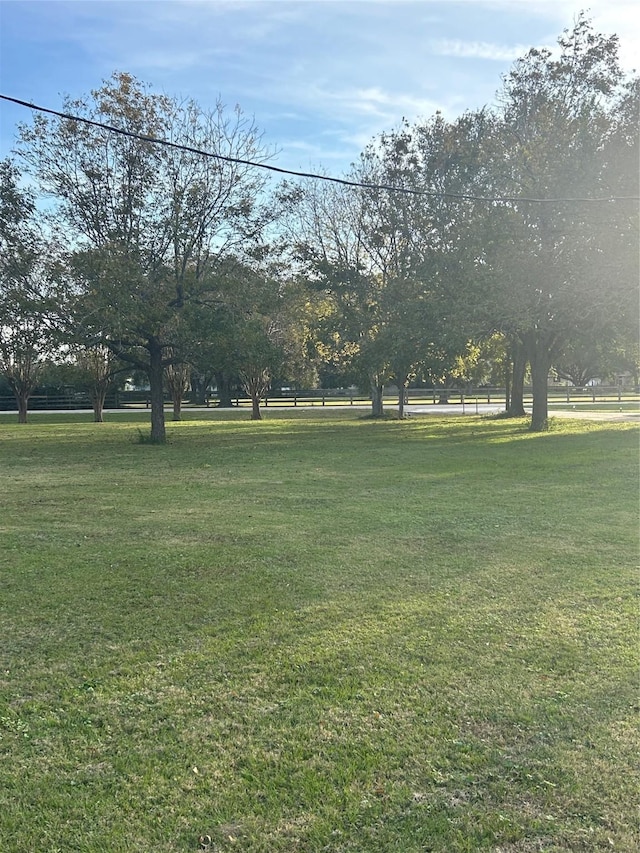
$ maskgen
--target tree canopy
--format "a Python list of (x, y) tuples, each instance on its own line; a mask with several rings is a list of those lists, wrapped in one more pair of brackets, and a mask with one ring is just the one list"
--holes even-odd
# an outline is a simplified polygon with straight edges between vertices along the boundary
[[(227, 395), (232, 381), (242, 384), (254, 401), (254, 418), (270, 382), (336, 372), (370, 387), (373, 413), (381, 416), (383, 384), (396, 381), (401, 415), (404, 387), (418, 374), (445, 383), (463, 375), (482, 345), (510, 382), (512, 414), (521, 414), (525, 367), (529, 363), (533, 387), (532, 429), (544, 429), (547, 421), (547, 382), (551, 366), (582, 378), (577, 361), (596, 363), (585, 342), (598, 341), (598, 368), (637, 361), (639, 80), (618, 67), (618, 37), (598, 34), (583, 14), (559, 39), (557, 50), (531, 48), (504, 77), (497, 104), (448, 121), (440, 114), (412, 123), (405, 121), (371, 141), (340, 185), (316, 180), (272, 189), (262, 169), (271, 155), (253, 121), (218, 102), (212, 111), (154, 92), (127, 73), (118, 73), (86, 97), (66, 100), (66, 113), (91, 122), (39, 115), (21, 128), (18, 151), (40, 193), (49, 198), (47, 232), (63, 250), (54, 267), (46, 262), (34, 229), (35, 195), (21, 189), (16, 165), (3, 163), (0, 234), (2, 241), (2, 367), (7, 378), (18, 362), (38, 364), (50, 344), (44, 332), (55, 328), (68, 350), (96, 352), (103, 367), (107, 352), (149, 377), (152, 439), (164, 441), (164, 386), (170, 384), (179, 400), (191, 372), (191, 385), (205, 387), (214, 376)], [(61, 300), (64, 281), (64, 320), (56, 323), (52, 295)], [(130, 135), (116, 134), (99, 124), (116, 126)], [(154, 144), (160, 138), (178, 147)]]

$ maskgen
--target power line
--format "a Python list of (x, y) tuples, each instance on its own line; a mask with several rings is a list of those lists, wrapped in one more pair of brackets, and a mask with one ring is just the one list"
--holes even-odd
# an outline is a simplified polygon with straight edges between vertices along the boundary
[(619, 201), (640, 201), (640, 196), (624, 196), (585, 198), (576, 197), (570, 198), (537, 198), (518, 196), (495, 196), (491, 197), (424, 190), (394, 185), (368, 183), (314, 173), (292, 170), (211, 152), (161, 138), (148, 136), (93, 120), (44, 107), (6, 95), (0, 94), (0, 99), (40, 112), (103, 129), (110, 132), (142, 141), (164, 146), (238, 165), (244, 165), (267, 170), (281, 174), (333, 183), (356, 188), (382, 190), (410, 195), (494, 203), (501, 202), (522, 202), (539, 204), (572, 203), (603, 203)]

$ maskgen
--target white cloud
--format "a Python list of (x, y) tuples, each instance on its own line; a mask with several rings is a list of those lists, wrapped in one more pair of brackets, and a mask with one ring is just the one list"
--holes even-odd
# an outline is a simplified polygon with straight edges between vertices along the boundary
[[(316, 171), (322, 168), (318, 164), (330, 162), (336, 162), (342, 165), (345, 159), (345, 141), (351, 148), (352, 141), (338, 135), (331, 135), (335, 136), (335, 140), (323, 145), (322, 138), (316, 143), (307, 142), (297, 139), (286, 139), (277, 145), (280, 153), (278, 165), (298, 170), (312, 170)], [(366, 139), (364, 144), (355, 147), (355, 151), (359, 151), (370, 140)]]
[(333, 103), (339, 103), (343, 111), (347, 114), (357, 113), (386, 119), (390, 118), (398, 120), (404, 115), (423, 115), (430, 114), (440, 107), (432, 100), (408, 93), (385, 91), (378, 87), (365, 88), (347, 89), (333, 93), (328, 96)]
[(458, 39), (440, 39), (431, 42), (431, 49), (437, 55), (459, 58), (480, 59), (492, 60), (502, 62), (511, 62), (524, 55), (531, 46), (519, 44), (515, 45), (502, 45), (481, 41), (466, 41)]
[[(620, 41), (620, 58), (623, 68), (629, 71), (640, 68), (640, 5), (637, 0), (455, 0), (455, 2), (485, 7), (488, 12), (512, 13), (520, 8), (522, 12), (548, 22), (548, 46), (553, 47), (563, 29), (570, 29), (580, 13), (584, 13), (593, 23), (595, 30), (606, 35), (618, 34)], [(423, 0), (427, 2), (437, 2), (437, 0)]]

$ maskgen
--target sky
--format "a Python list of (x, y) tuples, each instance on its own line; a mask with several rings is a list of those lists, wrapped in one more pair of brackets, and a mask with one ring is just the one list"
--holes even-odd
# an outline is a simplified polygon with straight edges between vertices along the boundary
[[(640, 61), (640, 0), (398, 0), (0, 0), (0, 93), (53, 109), (63, 109), (63, 96), (81, 97), (98, 87), (116, 71), (129, 72), (158, 92), (196, 100), (204, 110), (213, 109), (219, 99), (231, 109), (237, 105), (264, 131), (263, 142), (278, 153), (272, 163), (286, 169), (342, 174), (373, 136), (397, 126), (403, 117), (413, 121), (441, 111), (447, 119), (495, 102), (502, 75), (531, 47), (554, 47), (563, 29), (571, 28), (580, 11), (585, 10), (599, 32), (620, 35), (622, 65), (631, 71)], [(0, 158), (10, 154), (18, 123), (31, 121), (32, 111), (0, 100)]]

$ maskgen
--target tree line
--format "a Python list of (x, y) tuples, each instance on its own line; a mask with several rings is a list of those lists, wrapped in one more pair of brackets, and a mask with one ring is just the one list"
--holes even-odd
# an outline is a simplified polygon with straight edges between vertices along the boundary
[(340, 184), (311, 179), (274, 183), (264, 168), (274, 156), (253, 121), (219, 102), (212, 111), (155, 92), (127, 73), (118, 73), (87, 97), (65, 100), (65, 117), (39, 115), (19, 127), (15, 158), (0, 163), (0, 372), (16, 396), (21, 422), (44, 366), (56, 361), (74, 365), (91, 391), (98, 421), (109, 384), (120, 371), (143, 373), (150, 388), (151, 440), (165, 441), (164, 389), (178, 402), (189, 384), (202, 390), (215, 381), (223, 402), (235, 381), (252, 397), (254, 418), (260, 418), (259, 402), (275, 377), (308, 386), (330, 376), (368, 385), (374, 416), (383, 414), (382, 387), (391, 380), (398, 386), (401, 417), (405, 387), (418, 376), (445, 383), (483, 353), (502, 370), (508, 390), (508, 414), (522, 415), (525, 374), (529, 369), (533, 391), (532, 430), (547, 427), (547, 381), (551, 367), (572, 377), (613, 359), (638, 374), (638, 137), (640, 80), (618, 66), (618, 37), (597, 34), (584, 14), (559, 39), (557, 50), (530, 49), (504, 77), (495, 107), (469, 112), (450, 122), (441, 115), (402, 124), (372, 140)]

